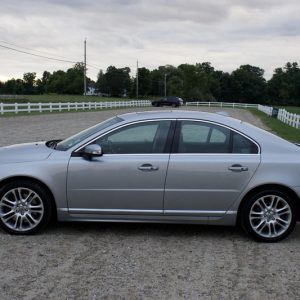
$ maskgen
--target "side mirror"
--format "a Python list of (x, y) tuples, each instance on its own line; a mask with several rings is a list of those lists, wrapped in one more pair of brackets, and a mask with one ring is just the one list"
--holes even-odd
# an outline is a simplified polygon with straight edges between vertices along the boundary
[(83, 156), (89, 159), (92, 159), (94, 157), (99, 157), (103, 155), (102, 149), (100, 145), (96, 144), (91, 144), (87, 146), (86, 146), (83, 151)]

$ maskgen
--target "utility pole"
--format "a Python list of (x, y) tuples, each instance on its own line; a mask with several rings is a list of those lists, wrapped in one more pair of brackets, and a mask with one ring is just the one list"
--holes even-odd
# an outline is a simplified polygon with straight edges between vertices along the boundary
[(167, 74), (164, 74), (164, 95), (166, 98), (167, 94), (167, 81), (166, 83)]
[(138, 100), (139, 93), (138, 88), (138, 61), (137, 59), (137, 64), (136, 79), (136, 99)]
[(86, 96), (86, 88), (87, 90), (86, 81), (86, 39), (85, 37), (84, 44), (84, 96)]

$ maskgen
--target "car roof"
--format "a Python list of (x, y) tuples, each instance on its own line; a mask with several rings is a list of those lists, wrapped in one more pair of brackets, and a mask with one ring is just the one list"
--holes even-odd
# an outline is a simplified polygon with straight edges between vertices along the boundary
[(145, 120), (166, 119), (193, 119), (213, 122), (221, 124), (236, 130), (246, 135), (256, 141), (260, 146), (263, 145), (264, 150), (267, 152), (271, 152), (294, 151), (299, 151), (299, 147), (269, 132), (246, 122), (227, 116), (223, 114), (195, 111), (173, 110), (165, 110), (161, 111), (148, 111), (128, 113), (117, 116), (121, 118), (126, 122), (132, 122)]
[(216, 113), (212, 113), (195, 111), (173, 110), (165, 110), (163, 111), (150, 111), (136, 112), (124, 114), (117, 116), (127, 121), (135, 121), (151, 119), (196, 119), (215, 122), (223, 124), (229, 126), (237, 126), (238, 124), (245, 123), (240, 120), (236, 119)]

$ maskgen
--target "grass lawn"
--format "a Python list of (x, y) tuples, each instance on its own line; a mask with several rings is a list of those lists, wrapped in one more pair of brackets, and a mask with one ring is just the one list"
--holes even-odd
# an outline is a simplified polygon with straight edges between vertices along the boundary
[(289, 106), (285, 106), (283, 107), (279, 107), (284, 109), (291, 113), (295, 113), (300, 115), (300, 107)]
[(253, 114), (259, 117), (266, 126), (267, 126), (275, 133), (279, 136), (283, 138), (292, 142), (295, 142), (300, 143), (300, 129), (297, 129), (290, 126), (278, 120), (278, 119), (267, 116), (266, 114), (256, 109), (249, 109)]

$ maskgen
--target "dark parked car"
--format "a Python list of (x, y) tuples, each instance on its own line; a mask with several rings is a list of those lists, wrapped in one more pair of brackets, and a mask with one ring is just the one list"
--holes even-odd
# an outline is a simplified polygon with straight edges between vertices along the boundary
[(183, 100), (181, 98), (177, 97), (166, 97), (161, 99), (152, 101), (152, 106), (158, 107), (161, 106), (167, 106), (178, 107), (182, 105), (183, 105)]

